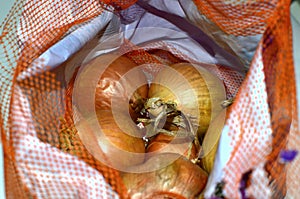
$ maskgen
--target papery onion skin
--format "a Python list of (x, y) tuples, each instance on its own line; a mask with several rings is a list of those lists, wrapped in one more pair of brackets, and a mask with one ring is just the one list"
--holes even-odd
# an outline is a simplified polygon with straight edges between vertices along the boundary
[(204, 139), (202, 144), (202, 148), (204, 156), (202, 157), (201, 158), (200, 164), (203, 169), (207, 172), (209, 173), (212, 171), (214, 164), (215, 157), (218, 149), (219, 141), (225, 122), (227, 111), (227, 109), (224, 109), (211, 123), (211, 124), (208, 129), (206, 135), (205, 133)]
[[(201, 151), (200, 146), (196, 146), (196, 144), (190, 140), (185, 140), (177, 141), (173, 143), (169, 143), (174, 139), (174, 136), (163, 134), (165, 133), (160, 133), (154, 137), (148, 144), (146, 149), (146, 153), (149, 153), (154, 152), (154, 156), (158, 153), (168, 153), (166, 152), (173, 153), (179, 153), (184, 156), (190, 160), (197, 159), (198, 155), (200, 149)], [(192, 149), (191, 147), (190, 155), (188, 154), (189, 152), (190, 142), (191, 144)]]
[[(163, 192), (169, 192), (189, 199), (196, 198), (203, 190), (207, 182), (208, 177), (207, 173), (198, 166), (193, 163), (187, 159), (181, 156), (168, 166), (152, 172), (142, 173), (139, 174), (135, 173), (122, 173), (121, 176), (126, 187), (127, 187), (129, 194), (133, 198), (140, 198), (138, 199), (150, 198)], [(168, 156), (168, 153), (164, 153), (149, 159), (143, 164), (154, 164), (159, 165), (163, 160), (164, 156)]]
[[(110, 111), (97, 111), (97, 115), (99, 123), (104, 134), (111, 140), (113, 144), (120, 148), (130, 152), (143, 153), (145, 152), (145, 145), (143, 140), (142, 139), (142, 134), (133, 122), (124, 114), (124, 115), (120, 117), (121, 112), (117, 117), (121, 118), (121, 122), (124, 124), (117, 124), (115, 119), (113, 115)], [(123, 126), (118, 126), (121, 125)]]
[[(127, 57), (124, 55), (118, 57), (107, 67), (101, 76), (96, 87), (95, 96), (95, 106), (96, 110), (108, 110), (112, 108), (111, 100), (113, 96), (118, 96), (122, 100), (134, 103), (144, 103), (138, 101), (141, 99), (146, 99), (148, 94), (148, 83), (145, 75), (142, 70), (138, 69), (134, 70), (135, 75), (126, 77), (124, 85), (119, 82), (120, 78), (124, 78), (124, 74), (138, 66)], [(104, 54), (92, 60), (90, 64), (92, 64), (98, 67), (104, 67), (102, 60), (113, 59), (117, 56), (114, 54)], [(135, 91), (134, 94), (129, 96), (128, 87), (135, 88), (135, 81), (136, 83), (138, 78), (140, 82), (144, 82), (144, 84), (139, 86)], [(130, 105), (129, 107), (129, 112), (131, 116), (134, 120), (138, 117), (139, 110), (135, 111)]]
[[(83, 141), (89, 151), (96, 157), (99, 153), (104, 153), (109, 162), (114, 165), (118, 165), (118, 168), (127, 167), (140, 164), (144, 162), (145, 152), (145, 145), (143, 139), (139, 137), (142, 134), (139, 130), (129, 117), (125, 114), (119, 113), (119, 120), (120, 124), (116, 122), (116, 121), (111, 111), (97, 111), (97, 118), (87, 118), (87, 122), (80, 122), (75, 126), (79, 128), (80, 137)], [(113, 147), (106, 145), (105, 146), (106, 142), (101, 142), (102, 138), (100, 132), (96, 132), (92, 130), (89, 124), (94, 122), (99, 124), (101, 130), (104, 135), (112, 145)], [(120, 154), (116, 148), (126, 152), (133, 152), (131, 153), (125, 153)], [(140, 155), (138, 157), (133, 154), (132, 153), (139, 153)]]
[[(224, 86), (220, 82), (216, 82), (216, 77), (212, 74), (206, 71), (202, 70), (201, 71), (195, 68), (195, 66), (189, 63), (180, 63), (169, 66), (178, 72), (182, 77), (182, 81), (178, 80), (173, 80), (179, 76), (173, 77), (171, 76), (168, 68), (160, 70), (156, 77), (154, 79), (154, 83), (150, 85), (148, 96), (149, 98), (153, 98), (157, 97), (162, 99), (165, 102), (175, 102), (177, 105), (179, 110), (186, 114), (188, 114), (192, 116), (196, 116), (199, 120), (197, 132), (199, 137), (203, 137), (212, 119), (212, 115), (216, 115), (220, 110), (221, 112), (221, 107), (212, 107), (212, 99), (216, 99), (221, 103), (225, 98), (225, 93)], [(191, 87), (191, 89), (187, 89), (183, 85), (183, 81), (187, 81)], [(192, 99), (191, 92), (193, 92), (197, 99)], [(165, 84), (171, 83), (172, 89)], [(207, 85), (215, 85), (212, 87)], [(214, 108), (214, 112), (212, 112), (212, 108)], [(197, 66), (200, 68), (202, 66)]]

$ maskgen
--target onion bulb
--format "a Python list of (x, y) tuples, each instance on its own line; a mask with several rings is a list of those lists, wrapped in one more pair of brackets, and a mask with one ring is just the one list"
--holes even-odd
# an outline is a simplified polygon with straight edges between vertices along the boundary
[(220, 137), (225, 123), (226, 115), (226, 109), (224, 109), (212, 122), (207, 131), (207, 132), (204, 137), (202, 145), (203, 157), (201, 157), (201, 159), (200, 163), (202, 168), (209, 173), (212, 171), (214, 163), (215, 157), (218, 147)]
[[(144, 162), (145, 152), (145, 145), (139, 130), (129, 117), (125, 113), (124, 115), (120, 114), (118, 116), (118, 122), (116, 121), (112, 112), (108, 110), (109, 111), (97, 111), (97, 118), (91, 117), (84, 120), (80, 120), (76, 125), (81, 140), (91, 154), (96, 158), (102, 160), (107, 158), (109, 163), (115, 168), (120, 169), (128, 167), (134, 165), (140, 164)], [(102, 134), (97, 130), (101, 129)], [(136, 154), (140, 154), (137, 156)]]
[[(131, 198), (137, 199), (180, 198), (196, 198), (203, 190), (207, 182), (208, 177), (207, 173), (198, 166), (192, 163), (187, 159), (181, 156), (170, 164), (165, 167), (160, 168), (154, 171), (143, 173), (122, 173), (121, 176)], [(171, 154), (167, 153), (164, 153), (157, 156), (152, 157), (143, 164), (151, 167), (164, 164), (164, 160), (168, 159)]]
[[(158, 153), (168, 153), (166, 152), (173, 153), (177, 153), (181, 154), (187, 158), (187, 159), (192, 160), (197, 159), (200, 150), (200, 146), (188, 139), (181, 139), (173, 140), (173, 139), (177, 139), (173, 136), (162, 133), (158, 133), (153, 139), (151, 139), (147, 146), (146, 151), (146, 153), (150, 153), (153, 152), (155, 156)], [(171, 144), (172, 139), (173, 141)]]
[[(95, 94), (95, 106), (96, 110), (110, 110), (112, 107), (112, 97), (117, 96), (119, 100), (128, 101), (129, 107), (129, 113), (133, 119), (137, 118), (138, 113), (140, 112), (139, 107), (142, 107), (144, 101), (147, 97), (148, 91), (148, 83), (145, 75), (140, 68), (134, 68), (138, 66), (132, 61), (124, 55), (122, 56), (118, 56), (114, 54), (105, 54), (95, 58), (95, 59), (88, 63), (91, 67), (92, 64), (96, 68), (105, 68), (97, 84)], [(106, 65), (108, 61), (106, 60), (115, 60), (107, 66)], [(130, 71), (133, 73), (127, 76), (125, 74)], [(136, 82), (139, 82), (140, 86), (136, 87)], [(119, 81), (122, 77), (123, 81)], [(129, 92), (132, 90), (134, 91), (133, 93)]]
[[(195, 65), (188, 63), (180, 63), (169, 66), (171, 67), (163, 67), (154, 78), (153, 82), (150, 86), (148, 96), (148, 101), (154, 99), (161, 99), (163, 103), (174, 104), (178, 110), (182, 112), (187, 116), (197, 121), (194, 125), (198, 126), (197, 131), (198, 137), (203, 137), (212, 119), (222, 110), (221, 103), (226, 97), (223, 83), (214, 75), (206, 70), (200, 65)], [(154, 110), (152, 112), (158, 115)]]

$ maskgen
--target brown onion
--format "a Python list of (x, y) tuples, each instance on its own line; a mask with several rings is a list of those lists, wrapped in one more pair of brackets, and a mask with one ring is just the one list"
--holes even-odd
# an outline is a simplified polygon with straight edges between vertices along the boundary
[(225, 122), (227, 110), (225, 108), (212, 122), (208, 129), (206, 134), (205, 134), (202, 145), (203, 155), (203, 157), (201, 157), (201, 167), (206, 171), (209, 173), (212, 171), (214, 163), (215, 156), (217, 152), (219, 141)]
[[(121, 176), (131, 198), (139, 199), (168, 198), (196, 198), (203, 190), (207, 182), (208, 177), (207, 173), (198, 166), (192, 163), (187, 159), (181, 156), (172, 163), (167, 166), (151, 172), (141, 173), (122, 173)], [(143, 165), (151, 167), (164, 164), (164, 160), (167, 159), (170, 154), (164, 153), (157, 156), (152, 157), (146, 162)]]
[(198, 158), (199, 151), (201, 150), (199, 144), (198, 146), (195, 142), (191, 142), (191, 140), (183, 139), (179, 139), (170, 143), (175, 137), (171, 135), (167, 135), (163, 133), (158, 133), (148, 144), (146, 150), (147, 154), (153, 152), (155, 156), (158, 153), (168, 153), (166, 152), (173, 153), (178, 153), (183, 155), (190, 160), (193, 160)]
[[(148, 90), (148, 83), (145, 75), (140, 68), (133, 70), (133, 74), (128, 76), (123, 76), (128, 72), (138, 66), (125, 55), (121, 56), (118, 56), (114, 54), (105, 54), (96, 58), (89, 63), (88, 64), (98, 68), (106, 67), (100, 78), (96, 87), (95, 96), (95, 106), (97, 110), (110, 110), (112, 107), (111, 101), (113, 96), (117, 96), (121, 100), (127, 101), (132, 105), (129, 105), (129, 112), (132, 118), (135, 119), (140, 110), (134, 110), (143, 104), (143, 100), (147, 98)], [(106, 68), (107, 60), (115, 60), (108, 66)], [(143, 82), (143, 85), (141, 85), (136, 89), (136, 82)], [(131, 89), (135, 90), (132, 96), (128, 91)], [(119, 82), (122, 77), (125, 81)]]
[[(109, 110), (107, 111), (97, 111), (97, 118), (88, 118), (85, 120), (81, 120), (76, 126), (78, 130), (81, 139), (83, 143), (89, 151), (94, 157), (102, 159), (107, 158), (108, 160), (115, 168), (120, 169), (134, 165), (140, 164), (144, 162), (145, 152), (145, 145), (139, 130), (129, 117), (126, 115), (118, 114), (118, 124), (110, 110)], [(93, 125), (99, 125), (103, 134), (102, 136), (97, 130), (96, 133)], [(108, 142), (107, 143), (103, 136), (107, 138)], [(140, 153), (137, 157), (134, 153)], [(120, 150), (125, 152), (120, 153)], [(111, 147), (109, 143), (113, 145)]]
[(177, 109), (183, 112), (184, 114), (192, 116), (198, 119), (198, 127), (197, 132), (199, 137), (203, 137), (212, 119), (222, 110), (221, 103), (226, 97), (223, 83), (214, 75), (206, 70), (200, 65), (193, 65), (189, 63), (179, 63), (161, 69), (153, 81), (149, 89), (148, 98), (160, 98), (165, 103), (173, 103), (177, 105)]

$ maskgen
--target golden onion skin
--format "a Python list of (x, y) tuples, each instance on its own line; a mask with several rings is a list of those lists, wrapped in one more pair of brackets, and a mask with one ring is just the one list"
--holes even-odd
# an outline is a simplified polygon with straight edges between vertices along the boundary
[(121, 120), (120, 122), (124, 124), (117, 124), (117, 123), (113, 115), (110, 111), (98, 111), (97, 114), (98, 120), (100, 125), (103, 132), (110, 140), (114, 145), (126, 151), (140, 153), (145, 153), (145, 145), (143, 140), (142, 139), (142, 134), (133, 122), (129, 121), (129, 118), (125, 115), (122, 117), (118, 117), (122, 119)]
[[(114, 168), (124, 168), (143, 163), (145, 158), (145, 145), (143, 140), (141, 137), (141, 133), (139, 130), (129, 117), (125, 113), (123, 116), (120, 112), (118, 123), (116, 121), (111, 111), (97, 111), (97, 118), (87, 118), (87, 121), (81, 120), (76, 125), (80, 138), (88, 150), (94, 157), (99, 158), (103, 158), (107, 159), (113, 166), (118, 165)], [(99, 125), (101, 129), (102, 135), (98, 132), (95, 132), (90, 124), (94, 124)], [(102, 136), (105, 136), (110, 143), (113, 147), (107, 144), (104, 140)], [(119, 150), (133, 153), (125, 153), (120, 154)], [(139, 153), (139, 156), (134, 155), (134, 153)]]
[(173, 143), (169, 143), (174, 139), (174, 136), (163, 134), (165, 133), (159, 133), (152, 139), (150, 141), (147, 146), (146, 151), (146, 153), (151, 153), (153, 152), (155, 156), (158, 153), (168, 153), (166, 152), (173, 153), (177, 153), (181, 154), (190, 160), (196, 159), (198, 156), (200, 148), (200, 146), (195, 146), (197, 145), (193, 142), (191, 146), (192, 147), (190, 153), (192, 154), (188, 154), (190, 145), (189, 146), (190, 142), (189, 140), (183, 140), (177, 141)]
[[(160, 70), (154, 80), (149, 89), (148, 98), (153, 98), (157, 97), (161, 99), (165, 102), (175, 102), (177, 105), (179, 110), (186, 114), (197, 117), (199, 125), (197, 131), (199, 137), (203, 137), (211, 121), (222, 109), (220, 105), (223, 100), (225, 100), (226, 95), (223, 83), (214, 75), (203, 69), (198, 65), (195, 66), (189, 63), (180, 63), (169, 66), (170, 68), (166, 67)], [(173, 75), (170, 73), (170, 69), (174, 69), (178, 75)]]
[(204, 137), (202, 145), (203, 155), (201, 158), (200, 164), (203, 169), (207, 172), (209, 173), (212, 171), (214, 164), (215, 157), (217, 152), (219, 141), (225, 122), (227, 110), (225, 108), (212, 122), (207, 131), (207, 132)]
[[(139, 101), (142, 99), (146, 99), (148, 94), (148, 83), (145, 75), (141, 69), (134, 70), (134, 76), (123, 77), (128, 72), (138, 66), (125, 55), (118, 57), (105, 69), (100, 78), (96, 87), (95, 96), (95, 104), (96, 110), (107, 110), (111, 109), (112, 104), (111, 100), (114, 95), (118, 95), (121, 100), (126, 100), (131, 103), (138, 107), (138, 103), (144, 103)], [(95, 67), (106, 67), (102, 64), (107, 62), (105, 60), (113, 59), (117, 56), (114, 54), (105, 54), (96, 58), (89, 63), (95, 65)], [(134, 88), (136, 86), (135, 82), (144, 82), (144, 84), (138, 87), (132, 95), (128, 96), (128, 87)], [(139, 110), (134, 111), (134, 107), (129, 106), (129, 112), (131, 116), (134, 120), (138, 117)], [(119, 82), (120, 78), (125, 78), (125, 81)]]
[[(198, 166), (194, 164), (187, 159), (181, 156), (172, 163), (165, 167), (159, 169), (155, 171), (144, 173), (122, 173), (121, 176), (131, 198), (140, 199), (149, 198), (190, 198), (188, 199), (196, 198), (204, 189), (207, 182), (208, 177), (207, 173)], [(164, 159), (168, 158), (169, 153), (164, 153), (149, 159), (143, 164), (152, 164), (158, 165), (162, 163)], [(176, 196), (178, 197), (171, 197)]]

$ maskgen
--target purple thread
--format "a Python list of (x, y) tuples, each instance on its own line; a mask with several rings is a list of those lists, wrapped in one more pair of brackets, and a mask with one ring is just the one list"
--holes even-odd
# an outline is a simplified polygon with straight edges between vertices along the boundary
[(282, 150), (279, 155), (280, 159), (281, 162), (285, 163), (292, 162), (296, 157), (298, 153), (298, 151), (296, 150)]

